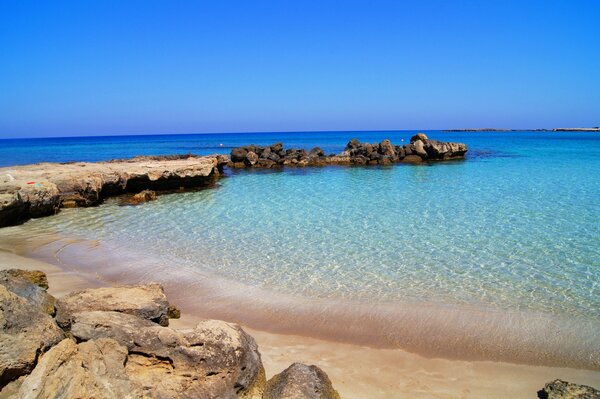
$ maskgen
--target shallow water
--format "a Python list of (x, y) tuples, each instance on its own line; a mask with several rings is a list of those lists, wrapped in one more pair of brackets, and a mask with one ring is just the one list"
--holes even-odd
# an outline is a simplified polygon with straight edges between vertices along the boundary
[[(198, 278), (194, 271), (261, 290), (270, 294), (321, 301), (319, 306), (334, 307), (343, 304), (408, 308), (422, 304), (449, 309), (476, 309), (493, 315), (493, 326), (512, 322), (500, 315), (528, 314), (547, 320), (561, 320), (561, 331), (550, 331), (546, 334), (579, 339), (582, 347), (598, 356), (600, 349), (600, 179), (600, 136), (593, 133), (542, 133), (524, 132), (487, 134), (431, 133), (432, 138), (466, 141), (470, 149), (468, 160), (430, 165), (399, 165), (387, 167), (335, 167), (270, 171), (233, 171), (213, 189), (159, 196), (157, 201), (135, 207), (121, 206), (113, 199), (96, 208), (66, 210), (59, 216), (30, 221), (26, 225), (0, 230), (1, 235), (32, 236), (49, 234), (98, 240), (109, 249), (114, 260), (135, 253), (154, 262), (149, 275), (159, 279), (175, 273), (181, 280)], [(334, 152), (341, 147), (342, 133), (315, 141)], [(507, 333), (519, 342), (518, 330), (531, 332), (520, 315)], [(411, 136), (409, 132), (368, 136), (373, 141), (391, 136), (394, 141)], [(270, 136), (252, 142), (274, 142)], [(458, 321), (449, 316), (442, 325)], [(461, 315), (460, 324), (469, 325)]]

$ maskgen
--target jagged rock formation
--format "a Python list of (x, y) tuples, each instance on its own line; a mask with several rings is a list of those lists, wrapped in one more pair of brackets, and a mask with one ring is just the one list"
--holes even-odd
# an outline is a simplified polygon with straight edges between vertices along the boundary
[(468, 149), (465, 144), (459, 143), (442, 142), (435, 140), (430, 140), (422, 132), (411, 138), (411, 143), (404, 145), (393, 145), (388, 139), (378, 143), (363, 143), (355, 139), (351, 140), (346, 146), (344, 151), (339, 154), (326, 155), (321, 148), (316, 147), (309, 151), (302, 149), (289, 149), (285, 150), (282, 143), (277, 143), (270, 146), (247, 146), (236, 148), (231, 151), (229, 166), (236, 168), (268, 168), (284, 166), (295, 166), (299, 167), (308, 166), (341, 165), (385, 165), (402, 162), (413, 163), (428, 161), (438, 161), (464, 158)]
[[(191, 329), (177, 330), (167, 327), (166, 316), (179, 316), (179, 311), (169, 304), (161, 286), (157, 284), (91, 289), (72, 293), (56, 301), (56, 316), (64, 332), (48, 312), (48, 302), (43, 300), (47, 287), (47, 279), (43, 273), (17, 270), (0, 271), (0, 394), (18, 398), (215, 398), (277, 399), (290, 398), (339, 398), (326, 374), (315, 366), (293, 365), (267, 383), (260, 355), (255, 341), (238, 325), (215, 320), (203, 320)], [(263, 396), (265, 389), (270, 393)]]
[(575, 384), (558, 379), (546, 384), (544, 388), (537, 393), (539, 399), (600, 399), (600, 390), (588, 386)]
[(46, 288), (40, 286), (36, 283), (27, 280), (27, 272), (11, 270), (7, 272), (2, 272), (0, 279), (0, 388), (15, 379), (30, 372), (35, 365), (39, 356), (64, 338), (65, 334), (59, 327), (48, 311), (48, 304), (53, 302), (53, 298), (46, 292)]
[(127, 160), (119, 160), (106, 162), (46, 163), (0, 168), (0, 227), (21, 223), (30, 218), (54, 214), (62, 207), (92, 206), (97, 204), (107, 197), (129, 192), (138, 192), (145, 189), (160, 190), (196, 187), (206, 184), (217, 174), (222, 167), (217, 156), (202, 157), (188, 156), (164, 156), (160, 157), (139, 157)]

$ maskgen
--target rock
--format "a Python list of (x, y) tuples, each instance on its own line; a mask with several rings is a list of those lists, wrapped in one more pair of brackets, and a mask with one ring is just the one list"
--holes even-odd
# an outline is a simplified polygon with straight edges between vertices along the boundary
[[(38, 293), (31, 294), (29, 289), (25, 290), (25, 297), (20, 296), (8, 290), (4, 284), (0, 284), (0, 388), (15, 379), (30, 372), (36, 364), (39, 355), (63, 339), (64, 333), (57, 325), (51, 316), (42, 310), (38, 301)], [(22, 288), (15, 288), (16, 292), (23, 292)], [(16, 285), (22, 285), (17, 280)], [(44, 290), (36, 285), (40, 290)]]
[(255, 152), (251, 151), (249, 151), (246, 155), (244, 162), (247, 166), (253, 166), (258, 160), (258, 156)]
[(283, 147), (283, 143), (279, 142), (270, 146), (271, 151), (278, 153), (283, 150), (284, 146)]
[(174, 330), (128, 314), (115, 312), (93, 311), (74, 314), (71, 332), (78, 341), (93, 341), (109, 337), (128, 349), (126, 372), (128, 377), (146, 390), (151, 388), (155, 397), (160, 397), (261, 398), (265, 382), (265, 374), (255, 341), (237, 325), (214, 320), (206, 320), (199, 323), (194, 329), (182, 330)]
[(179, 319), (181, 316), (181, 312), (178, 308), (173, 305), (171, 305), (168, 307), (167, 314), (168, 318), (171, 319)]
[(600, 399), (600, 390), (588, 386), (575, 384), (558, 379), (557, 380), (547, 383), (543, 389), (537, 392), (538, 398), (543, 399)]
[(423, 161), (422, 158), (417, 155), (406, 155), (408, 156), (404, 157), (403, 162), (410, 163), (420, 163)]
[(55, 312), (55, 298), (47, 293), (48, 283), (46, 275), (40, 271), (31, 271), (16, 269), (0, 270), (0, 285), (2, 285), (11, 292), (27, 300), (32, 306), (36, 306), (42, 312), (53, 316)]
[(351, 151), (351, 150), (359, 148), (361, 145), (360, 141), (359, 140), (354, 138), (355, 139), (351, 139), (347, 144), (345, 148), (346, 151)]
[(333, 387), (326, 373), (316, 366), (309, 366), (298, 363), (294, 363), (281, 373), (276, 375), (268, 381), (264, 392), (263, 399), (339, 399), (340, 395)]
[(155, 191), (149, 190), (144, 190), (134, 195), (129, 199), (128, 203), (135, 205), (140, 204), (144, 202), (152, 201), (156, 200), (157, 196)]
[(313, 147), (309, 152), (309, 157), (324, 157), (325, 155), (324, 151), (319, 147)]
[(390, 140), (387, 139), (382, 141), (379, 145), (379, 150), (380, 154), (389, 156), (393, 156), (392, 157), (396, 155), (396, 152), (393, 145), (391, 144)]
[(420, 156), (422, 159), (427, 158), (427, 152), (425, 151), (424, 142), (420, 140), (416, 140), (413, 145), (415, 154)]
[(410, 142), (413, 143), (417, 142), (418, 141), (428, 141), (428, 137), (423, 133), (419, 133), (411, 137)]
[(232, 162), (244, 162), (245, 159), (248, 152), (245, 148), (241, 147), (242, 148), (234, 148), (231, 152), (230, 157)]
[(467, 147), (464, 143), (460, 143), (440, 142), (435, 140), (430, 140), (425, 144), (424, 148), (427, 152), (429, 158), (439, 160), (445, 160), (457, 158), (463, 158), (467, 151)]
[(144, 392), (139, 384), (131, 380), (126, 372), (126, 368), (128, 353), (125, 347), (110, 339), (102, 339), (76, 344), (72, 339), (65, 339), (41, 357), (38, 365), (29, 376), (25, 378), (19, 390), (18, 398), (27, 398), (141, 398), (152, 392)]
[[(45, 163), (0, 168), (0, 227), (21, 223), (30, 218), (55, 214), (62, 207), (88, 206), (95, 205), (107, 197), (147, 189), (158, 190), (200, 186), (209, 183), (213, 177), (218, 175), (218, 161), (216, 156), (198, 157), (186, 155), (180, 156), (139, 157), (126, 160), (118, 160), (105, 162)], [(12, 180), (2, 178), (2, 176), (11, 176)]]
[(149, 320), (164, 326), (168, 326), (168, 314), (169, 304), (161, 285), (153, 283), (143, 285), (115, 287), (105, 287), (94, 289), (89, 289), (72, 293), (57, 300), (56, 307), (56, 320), (61, 327), (69, 329), (74, 313), (86, 311), (112, 311), (135, 315), (143, 319)]

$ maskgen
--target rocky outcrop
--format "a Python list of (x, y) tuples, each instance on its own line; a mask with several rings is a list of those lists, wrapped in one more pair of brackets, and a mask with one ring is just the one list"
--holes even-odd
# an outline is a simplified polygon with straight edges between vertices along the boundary
[(2, 282), (0, 286), (0, 388), (15, 379), (30, 372), (34, 367), (39, 356), (52, 346), (64, 339), (64, 333), (48, 313), (47, 301), (53, 301), (46, 297), (45, 289), (31, 282), (27, 283), (18, 277), (13, 280), (13, 284), (5, 278), (7, 274), (3, 273)]
[(197, 187), (209, 183), (212, 177), (217, 175), (224, 165), (218, 156), (200, 157), (186, 156), (141, 157), (131, 159), (92, 163), (87, 162), (65, 163), (46, 163), (0, 168), (0, 227), (21, 223), (30, 218), (54, 214), (62, 207), (92, 206), (97, 204), (107, 197), (128, 192), (137, 192), (147, 189), (155, 190), (178, 189), (182, 187)]
[[(264, 370), (256, 342), (238, 325), (215, 320), (202, 320), (194, 328), (177, 330), (167, 327), (167, 316), (179, 317), (179, 310), (169, 304), (159, 284), (90, 289), (70, 294), (56, 301), (56, 318), (66, 331), (62, 330), (46, 309), (47, 281), (44, 273), (18, 270), (0, 271), (0, 397), (33, 398), (235, 398), (261, 399), (267, 385)], [(339, 398), (324, 372), (316, 367), (296, 364), (271, 380), (268, 386), (269, 398)]]
[(316, 366), (309, 366), (299, 363), (294, 363), (284, 371), (271, 378), (267, 383), (264, 394), (263, 399), (340, 399), (340, 395), (333, 387), (326, 373)]
[(558, 379), (546, 384), (544, 388), (537, 393), (539, 399), (600, 399), (600, 390), (588, 386), (575, 384)]
[(267, 168), (287, 166), (295, 166), (299, 167), (308, 166), (341, 165), (387, 165), (402, 162), (415, 163), (456, 159), (463, 159), (468, 149), (465, 144), (459, 143), (442, 142), (435, 140), (429, 140), (425, 134), (419, 133), (412, 137), (410, 143), (402, 146), (394, 145), (388, 139), (378, 143), (363, 143), (355, 139), (349, 141), (343, 152), (339, 154), (326, 155), (321, 148), (316, 147), (309, 151), (302, 149), (289, 149), (285, 150), (281, 142), (270, 146), (258, 146), (252, 145), (233, 149), (228, 166), (236, 168)]
[(143, 390), (152, 390), (154, 397), (168, 397), (172, 398), (189, 397), (225, 398), (229, 397), (260, 398), (265, 385), (265, 376), (256, 342), (237, 325), (213, 320), (202, 321), (193, 329), (177, 331), (140, 318), (132, 315), (115, 312), (92, 311), (75, 314), (71, 330), (72, 335), (78, 342), (99, 340), (107, 338), (114, 340), (127, 349), (127, 355), (125, 373), (128, 379)]
[(74, 292), (59, 299), (56, 304), (56, 320), (61, 327), (68, 329), (71, 325), (74, 313), (88, 311), (112, 311), (134, 315), (142, 319), (149, 320), (163, 326), (168, 326), (169, 303), (161, 285), (155, 283), (135, 286), (105, 287)]

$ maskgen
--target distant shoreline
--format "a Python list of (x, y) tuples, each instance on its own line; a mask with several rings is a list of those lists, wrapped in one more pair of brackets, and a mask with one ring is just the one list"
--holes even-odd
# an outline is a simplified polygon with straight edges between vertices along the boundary
[(564, 128), (542, 129), (513, 129), (491, 128), (476, 128), (454, 129), (447, 129), (441, 131), (445, 132), (508, 132), (523, 131), (546, 132), (600, 132), (600, 127), (592, 127), (590, 128)]

